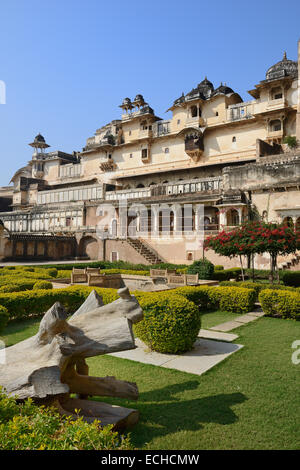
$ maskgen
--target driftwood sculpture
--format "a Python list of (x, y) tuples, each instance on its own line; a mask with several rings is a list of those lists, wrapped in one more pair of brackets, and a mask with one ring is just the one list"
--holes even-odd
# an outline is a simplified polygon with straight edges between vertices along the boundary
[[(137, 423), (138, 411), (85, 399), (89, 396), (109, 396), (133, 399), (138, 399), (138, 390), (135, 383), (118, 380), (114, 377), (92, 377), (88, 375), (88, 366), (84, 358), (136, 348), (131, 325), (143, 319), (143, 312), (136, 299), (130, 295), (127, 287), (118, 291), (120, 298), (106, 306), (94, 290), (75, 314), (67, 322), (67, 314), (62, 305), (57, 302), (48, 310), (41, 321), (38, 333), (30, 338), (6, 349), (6, 360), (4, 365), (0, 365), (0, 384), (6, 393), (23, 400), (30, 397), (39, 403), (55, 404), (62, 414), (72, 415), (75, 409), (80, 410), (80, 414), (88, 421), (99, 419), (102, 425), (111, 424), (117, 429)], [(78, 398), (71, 398), (69, 394), (77, 394)]]

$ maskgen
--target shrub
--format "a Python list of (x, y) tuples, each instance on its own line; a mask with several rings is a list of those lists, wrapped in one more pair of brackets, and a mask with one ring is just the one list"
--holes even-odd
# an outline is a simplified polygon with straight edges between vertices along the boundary
[(238, 279), (241, 274), (241, 268), (229, 268), (231, 269), (213, 271), (215, 272), (213, 274), (213, 278), (214, 280), (223, 281), (227, 281), (233, 278), (236, 279)]
[(296, 292), (273, 290), (266, 289), (262, 291), (259, 295), (259, 300), (263, 309), (264, 313), (270, 316), (280, 317), (285, 318), (289, 318), (300, 319), (300, 293)]
[(224, 266), (220, 265), (215, 265), (214, 268), (215, 271), (224, 270)]
[(282, 278), (284, 285), (289, 286), (296, 287), (300, 287), (300, 271), (286, 271), (282, 276)]
[(230, 286), (241, 287), (249, 289), (254, 289), (256, 294), (256, 300), (258, 300), (259, 294), (262, 290), (268, 289), (281, 290), (286, 290), (295, 291), (296, 289), (292, 287), (282, 286), (284, 285), (278, 284), (279, 285), (273, 284), (266, 284), (256, 283), (249, 281), (233, 282), (235, 281), (224, 281), (219, 284), (222, 286)]
[(150, 295), (143, 294), (139, 299), (140, 304), (144, 312), (144, 319), (133, 327), (137, 336), (149, 346), (153, 350), (163, 353), (170, 353), (174, 354), (184, 352), (192, 349), (194, 343), (197, 338), (201, 324), (201, 317), (198, 309), (195, 304), (191, 302), (182, 296), (171, 292), (173, 293), (150, 293)]
[(53, 408), (47, 408), (33, 404), (32, 400), (28, 399), (23, 403), (18, 403), (15, 398), (9, 397), (3, 394), (0, 389), (0, 450), (128, 450), (132, 449), (129, 437), (120, 436), (117, 432), (112, 431), (112, 425), (99, 428), (99, 420), (92, 423), (87, 423), (80, 417), (74, 420), (70, 417), (62, 416)]
[(188, 267), (187, 272), (189, 274), (198, 274), (200, 280), (201, 279), (212, 279), (214, 271), (214, 266), (211, 262), (206, 259), (202, 259), (202, 260), (195, 261), (192, 265)]
[(64, 289), (58, 289), (27, 291), (11, 293), (12, 294), (4, 293), (0, 294), (0, 304), (7, 308), (9, 315), (9, 319), (21, 319), (26, 318), (32, 315), (40, 315), (47, 311), (56, 301), (61, 302), (70, 314), (79, 308), (91, 291), (95, 289), (97, 292), (103, 299), (104, 304), (110, 303), (118, 298), (116, 289), (101, 288), (85, 286), (72, 286)]
[(219, 303), (220, 310), (238, 313), (245, 313), (251, 311), (254, 307), (256, 296), (255, 291), (250, 289), (235, 287), (226, 287), (220, 286), (212, 289), (209, 293), (212, 298)]
[(1, 333), (7, 324), (9, 319), (9, 314), (8, 310), (4, 307), (0, 305), (0, 333)]
[(51, 282), (49, 281), (45, 281), (41, 280), (36, 282), (33, 287), (33, 290), (44, 289), (53, 289), (53, 286)]
[(197, 286), (196, 287), (190, 286), (178, 288), (175, 292), (186, 297), (187, 299), (192, 301), (198, 305), (201, 310), (206, 310), (212, 308), (219, 308), (222, 310), (238, 313), (245, 313), (250, 311), (253, 309), (256, 295), (254, 290), (237, 287), (219, 287)]

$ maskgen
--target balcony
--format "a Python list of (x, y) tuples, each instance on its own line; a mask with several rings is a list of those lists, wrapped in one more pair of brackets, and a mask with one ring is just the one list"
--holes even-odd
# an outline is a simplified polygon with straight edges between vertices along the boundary
[(144, 139), (151, 138), (153, 137), (153, 133), (152, 129), (141, 129), (139, 132), (139, 139)]
[(247, 102), (245, 103), (241, 103), (234, 105), (229, 106), (227, 110), (227, 121), (236, 121), (241, 120), (248, 119), (253, 117), (253, 109), (254, 105), (253, 102)]
[(152, 127), (153, 131), (153, 137), (158, 137), (166, 135), (170, 133), (171, 132), (170, 127), (170, 121), (159, 121)]
[(196, 128), (200, 127), (204, 127), (205, 125), (205, 120), (201, 117), (197, 116), (195, 117), (191, 117), (187, 118), (186, 122), (185, 123), (185, 127), (187, 128), (192, 127), (196, 127)]

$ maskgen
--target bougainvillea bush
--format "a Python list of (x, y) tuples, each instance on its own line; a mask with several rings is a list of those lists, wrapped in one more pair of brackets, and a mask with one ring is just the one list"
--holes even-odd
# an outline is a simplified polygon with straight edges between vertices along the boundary
[(206, 249), (213, 249), (217, 254), (231, 258), (237, 256), (241, 257), (243, 255), (250, 257), (256, 254), (269, 253), (271, 262), (271, 270), (272, 282), (277, 266), (277, 259), (278, 255), (287, 255), (295, 252), (300, 246), (300, 231), (296, 232), (293, 228), (285, 224), (267, 223), (259, 221), (248, 221), (230, 232), (222, 231), (216, 236), (207, 238), (205, 245)]

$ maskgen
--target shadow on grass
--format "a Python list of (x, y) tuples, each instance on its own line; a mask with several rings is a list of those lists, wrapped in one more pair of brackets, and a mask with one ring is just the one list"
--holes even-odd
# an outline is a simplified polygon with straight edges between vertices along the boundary
[(169, 403), (144, 403), (140, 402), (137, 407), (140, 412), (140, 421), (138, 425), (131, 430), (131, 441), (136, 447), (141, 447), (146, 443), (157, 437), (170, 435), (180, 431), (197, 431), (203, 428), (203, 423), (214, 423), (222, 425), (228, 425), (237, 421), (238, 417), (230, 407), (244, 402), (248, 398), (241, 393), (232, 393), (230, 394), (222, 394), (191, 400)]

